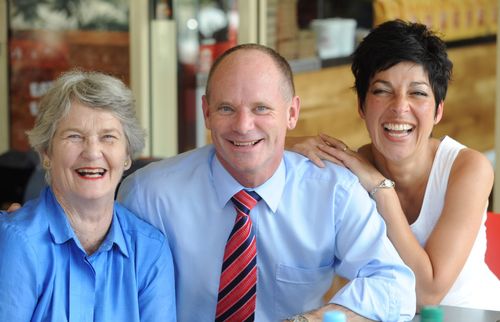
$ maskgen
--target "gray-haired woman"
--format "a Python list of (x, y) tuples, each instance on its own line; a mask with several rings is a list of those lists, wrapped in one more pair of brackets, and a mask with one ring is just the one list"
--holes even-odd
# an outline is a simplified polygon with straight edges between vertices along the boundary
[(144, 148), (144, 133), (136, 120), (131, 92), (119, 79), (96, 72), (85, 72), (74, 70), (64, 74), (55, 81), (52, 87), (40, 102), (40, 111), (34, 127), (28, 134), (31, 146), (40, 154), (49, 186), (43, 190), (39, 198), (25, 204), (20, 210), (0, 217), (0, 321), (176, 321), (172, 256), (167, 241), (159, 231), (139, 219), (114, 200), (115, 192), (125, 170), (130, 167), (132, 157)]

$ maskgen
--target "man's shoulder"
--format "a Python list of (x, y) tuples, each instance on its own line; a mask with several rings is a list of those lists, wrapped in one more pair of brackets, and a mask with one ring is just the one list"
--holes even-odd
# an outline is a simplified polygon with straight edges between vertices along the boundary
[(181, 175), (190, 173), (195, 169), (201, 167), (209, 167), (209, 161), (214, 152), (213, 146), (208, 145), (203, 147), (194, 149), (180, 154), (153, 162), (136, 171), (129, 176), (132, 178), (142, 178), (146, 180), (162, 180), (164, 176), (168, 176), (172, 174)]
[(300, 154), (286, 150), (284, 156), (287, 169), (287, 175), (298, 175), (302, 178), (306, 179), (310, 179), (330, 181), (333, 180), (337, 183), (351, 184), (360, 180), (348, 169), (344, 167), (328, 161), (325, 161), (325, 167), (321, 168), (317, 166), (307, 158)]

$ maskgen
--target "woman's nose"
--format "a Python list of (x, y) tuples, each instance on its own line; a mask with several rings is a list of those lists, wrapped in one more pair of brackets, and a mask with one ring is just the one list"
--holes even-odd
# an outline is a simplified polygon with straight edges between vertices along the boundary
[(102, 146), (98, 139), (95, 137), (88, 137), (85, 141), (83, 153), (84, 157), (91, 160), (96, 159), (97, 159), (102, 156)]
[(409, 101), (405, 95), (401, 94), (396, 94), (398, 95), (395, 95), (393, 100), (391, 104), (391, 107), (392, 111), (398, 114), (408, 111), (410, 105)]

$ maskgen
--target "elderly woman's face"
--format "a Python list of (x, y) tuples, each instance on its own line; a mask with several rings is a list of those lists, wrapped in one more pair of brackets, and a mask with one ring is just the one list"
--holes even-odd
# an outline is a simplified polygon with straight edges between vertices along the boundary
[(127, 151), (127, 141), (120, 121), (110, 112), (87, 107), (77, 102), (73, 102), (69, 114), (62, 119), (59, 123), (52, 141), (52, 150), (44, 157), (50, 160), (51, 185), (57, 196), (63, 198), (66, 202), (92, 200), (113, 200), (115, 191), (124, 171), (130, 166), (130, 160)]

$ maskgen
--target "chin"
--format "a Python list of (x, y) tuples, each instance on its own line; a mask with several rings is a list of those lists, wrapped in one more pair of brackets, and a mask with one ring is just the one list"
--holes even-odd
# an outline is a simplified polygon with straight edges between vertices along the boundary
[(80, 198), (89, 200), (90, 201), (109, 198), (110, 199), (114, 199), (114, 191), (110, 192), (111, 191), (104, 191), (94, 190), (92, 191), (85, 191), (80, 193)]

